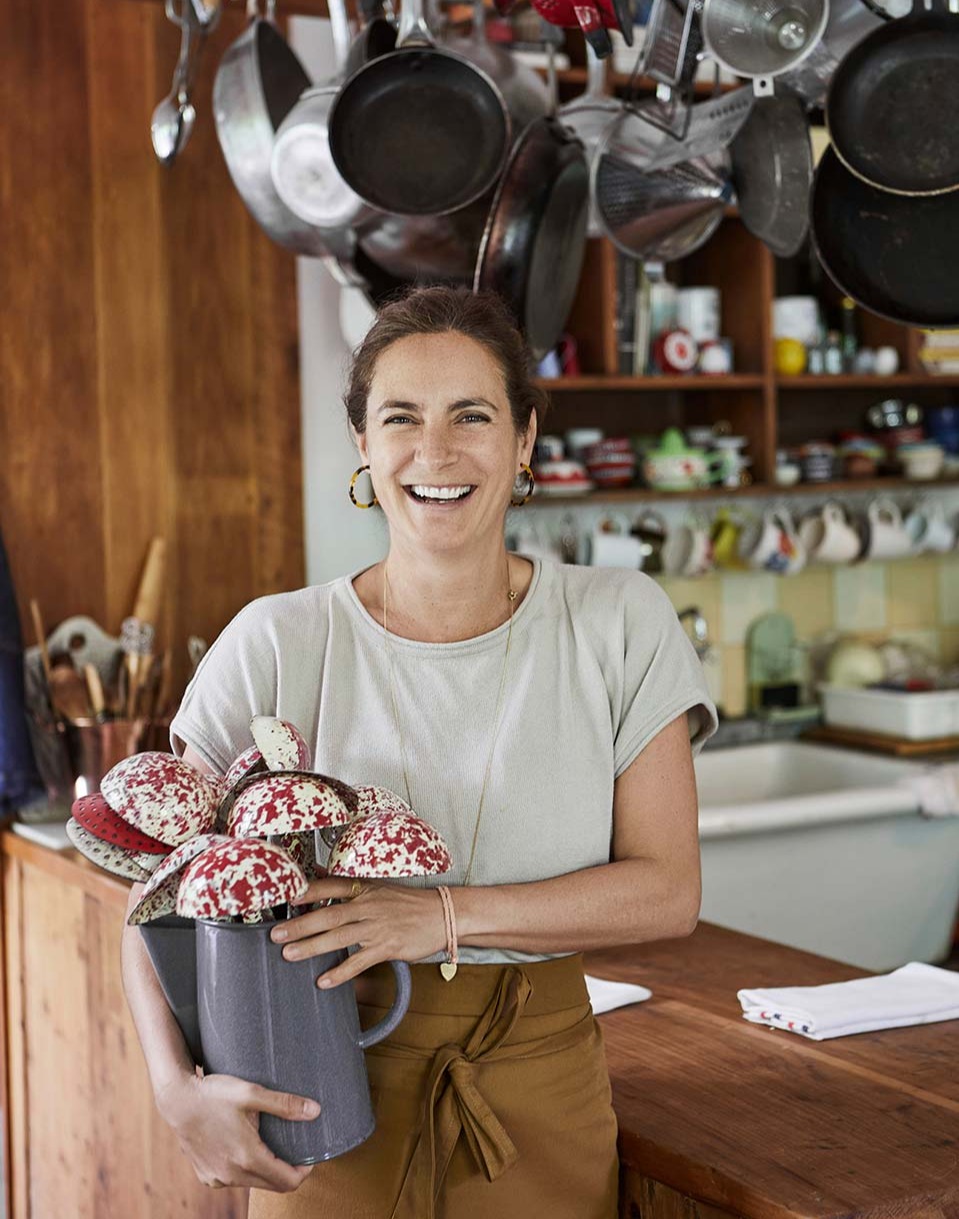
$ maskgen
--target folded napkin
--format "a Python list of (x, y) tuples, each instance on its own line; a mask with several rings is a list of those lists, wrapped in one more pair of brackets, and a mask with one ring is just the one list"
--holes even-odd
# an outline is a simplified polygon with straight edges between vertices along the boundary
[(902, 778), (898, 781), (899, 786), (904, 787), (912, 791), (918, 800), (921, 814), (931, 817), (938, 817), (959, 815), (959, 765), (951, 764), (940, 764), (924, 768), (915, 775)]
[(920, 962), (910, 962), (891, 973), (824, 985), (741, 990), (737, 992), (745, 1019), (794, 1032), (815, 1040), (820, 1040), (886, 1028), (929, 1023), (959, 1018), (959, 973)]
[(590, 1000), (595, 1015), (623, 1006), (643, 1001), (651, 997), (652, 992), (644, 986), (598, 978), (587, 974), (585, 978)]

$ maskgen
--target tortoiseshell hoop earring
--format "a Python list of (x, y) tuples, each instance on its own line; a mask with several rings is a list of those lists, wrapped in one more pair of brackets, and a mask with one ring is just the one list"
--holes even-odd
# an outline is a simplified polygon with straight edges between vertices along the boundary
[(369, 465), (362, 465), (353, 474), (349, 486), (349, 497), (352, 503), (358, 508), (365, 509), (378, 505), (378, 500), (375, 495), (371, 502), (362, 502), (357, 500), (354, 493), (354, 488), (357, 480), (362, 472), (369, 470)]
[(527, 489), (524, 497), (518, 500), (511, 498), (510, 503), (511, 507), (517, 507), (525, 505), (532, 495), (535, 487), (535, 479), (530, 466), (526, 464), (521, 466), (521, 472), (526, 474), (527, 478)]

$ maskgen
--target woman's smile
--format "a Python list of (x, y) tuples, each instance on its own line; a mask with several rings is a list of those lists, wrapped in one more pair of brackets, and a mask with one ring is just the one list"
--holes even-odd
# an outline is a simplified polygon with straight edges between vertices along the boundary
[(468, 500), (475, 489), (475, 485), (469, 484), (454, 484), (438, 486), (427, 484), (410, 484), (404, 485), (404, 489), (410, 498), (416, 502), (425, 506), (432, 507), (452, 508)]

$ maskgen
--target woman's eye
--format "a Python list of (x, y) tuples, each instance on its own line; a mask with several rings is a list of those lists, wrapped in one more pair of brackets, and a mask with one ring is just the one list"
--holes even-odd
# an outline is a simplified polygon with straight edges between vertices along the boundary
[(411, 417), (402, 415), (395, 416), (389, 417), (385, 420), (385, 424), (402, 423), (411, 422)]
[(483, 414), (475, 413), (470, 413), (461, 417), (461, 421), (472, 421), (489, 422), (489, 418)]

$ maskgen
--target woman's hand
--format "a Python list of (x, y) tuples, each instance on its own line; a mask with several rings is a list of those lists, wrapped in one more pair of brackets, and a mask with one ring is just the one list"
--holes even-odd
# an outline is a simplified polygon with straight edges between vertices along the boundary
[(258, 1136), (258, 1113), (263, 1112), (292, 1120), (312, 1120), (319, 1115), (320, 1104), (306, 1098), (272, 1090), (229, 1075), (210, 1075), (202, 1077), (191, 1076), (168, 1086), (156, 1099), (161, 1116), (173, 1128), (201, 1183), (213, 1188), (228, 1186), (250, 1187), (284, 1193), (296, 1190), (311, 1170), (312, 1165), (292, 1166), (274, 1155)]
[(304, 905), (334, 898), (341, 899), (337, 904), (310, 911), (279, 923), (270, 934), (274, 941), (284, 944), (283, 956), (291, 960), (303, 959), (359, 944), (358, 949), (343, 962), (320, 977), (317, 984), (325, 988), (338, 985), (358, 975), (375, 963), (392, 960), (415, 961), (446, 948), (446, 938), (443, 905), (439, 894), (430, 889), (413, 889), (383, 881), (361, 880), (362, 890), (355, 898), (347, 901), (355, 881), (349, 878), (327, 877), (312, 882), (297, 904)]

